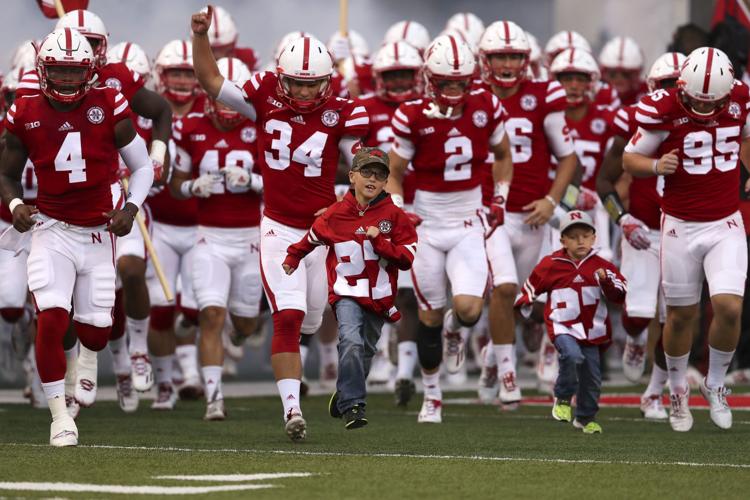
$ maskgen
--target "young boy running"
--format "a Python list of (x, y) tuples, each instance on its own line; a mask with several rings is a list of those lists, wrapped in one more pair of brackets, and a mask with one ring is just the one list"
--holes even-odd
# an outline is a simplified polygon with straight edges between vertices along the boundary
[(289, 246), (283, 268), (288, 275), (294, 273), (303, 258), (318, 246), (325, 245), (329, 248), (326, 260), (329, 288), (329, 299), (338, 321), (339, 341), (339, 366), (337, 389), (328, 405), (332, 417), (344, 417), (346, 429), (358, 428), (367, 424), (365, 412), (366, 380), (384, 321), (396, 321), (401, 317), (394, 304), (397, 288), (398, 270), (410, 270), (416, 251), (417, 235), (413, 224), (402, 210), (394, 205), (389, 194), (384, 189), (389, 173), (389, 158), (382, 150), (375, 148), (361, 148), (355, 156), (349, 176), (353, 189), (316, 219), (307, 234), (298, 242)]
[(602, 433), (602, 427), (595, 422), (601, 386), (600, 353), (611, 341), (611, 329), (604, 300), (620, 304), (625, 300), (626, 281), (613, 264), (597, 255), (592, 248), (596, 240), (595, 227), (589, 214), (575, 210), (567, 213), (560, 222), (562, 248), (547, 256), (538, 263), (525, 283), (515, 305), (525, 312), (530, 309), (539, 294), (548, 293), (544, 316), (548, 334), (558, 352), (559, 372), (554, 389), (555, 398), (552, 415), (557, 421), (572, 421), (571, 398), (576, 395), (576, 410), (573, 425), (587, 434)]

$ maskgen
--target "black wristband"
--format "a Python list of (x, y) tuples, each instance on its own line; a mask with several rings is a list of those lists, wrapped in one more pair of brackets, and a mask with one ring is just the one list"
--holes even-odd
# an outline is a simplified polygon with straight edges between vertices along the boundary
[(619, 196), (615, 190), (611, 192), (606, 194), (602, 199), (604, 207), (609, 215), (615, 223), (618, 223), (620, 218), (628, 212), (625, 209)]

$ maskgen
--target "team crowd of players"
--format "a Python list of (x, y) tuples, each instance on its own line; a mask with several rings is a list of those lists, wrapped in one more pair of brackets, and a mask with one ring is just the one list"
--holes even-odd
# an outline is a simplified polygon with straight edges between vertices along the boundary
[[(263, 292), (272, 320), (271, 363), (283, 406), (283, 424), (292, 441), (306, 438), (300, 402), (302, 369), (312, 334), (320, 331), (321, 365), (336, 380), (336, 323), (326, 311), (329, 279), (332, 295), (394, 299), (400, 315), (390, 309), (379, 345), (385, 351), (390, 337), (397, 340), (394, 358), (395, 402), (405, 406), (415, 393), (414, 372), (419, 362), (424, 392), (418, 422), (439, 423), (442, 419), (441, 372), (458, 373), (478, 332), (488, 330), (479, 358), (479, 399), (513, 409), (521, 402), (516, 360), (535, 354), (540, 387), (550, 391), (557, 377), (556, 335), (571, 335), (584, 345), (609, 345), (612, 336), (608, 312), (613, 309), (627, 334), (622, 361), (626, 377), (640, 381), (646, 364), (649, 326), (661, 332), (641, 410), (646, 418), (667, 420), (675, 431), (690, 430), (688, 356), (699, 315), (702, 285), (707, 280), (713, 314), (708, 343), (708, 371), (699, 388), (710, 404), (712, 422), (724, 429), (732, 425), (724, 382), (738, 339), (747, 263), (745, 232), (738, 210), (739, 162), (747, 153), (749, 94), (722, 51), (702, 46), (688, 54), (668, 51), (654, 62), (643, 81), (644, 59), (634, 39), (615, 36), (595, 58), (587, 41), (575, 31), (559, 32), (541, 50), (534, 37), (509, 20), (485, 24), (472, 13), (455, 14), (435, 39), (415, 20), (394, 23), (375, 52), (354, 32), (333, 35), (327, 45), (302, 30), (284, 35), (265, 71), (253, 49), (237, 47), (237, 27), (228, 12), (218, 6), (193, 15), (191, 38), (167, 42), (152, 62), (134, 40), (110, 46), (106, 27), (92, 11), (69, 11), (44, 40), (20, 44), (2, 86), (6, 107), (1, 163), (0, 314), (13, 328), (13, 344), (29, 369), (31, 403), (51, 408), (51, 445), (68, 446), (79, 442), (74, 419), (97, 398), (97, 352), (110, 347), (120, 405), (125, 412), (136, 411), (139, 393), (157, 387), (153, 410), (172, 410), (180, 398), (206, 398), (205, 420), (223, 420), (227, 416), (221, 384), (226, 352), (259, 338)], [(386, 190), (417, 228), (418, 241), (411, 271), (402, 271), (397, 282), (367, 279), (379, 256), (360, 245), (336, 244), (333, 276), (327, 275), (325, 248), (313, 248), (292, 275), (282, 267), (289, 247), (306, 236), (315, 218), (349, 189), (346, 182), (336, 185), (338, 166), (345, 171), (360, 145), (388, 150), (390, 169)], [(571, 209), (586, 212), (596, 227), (598, 255), (617, 262), (629, 285), (623, 308), (592, 299), (581, 276), (538, 297), (532, 271), (541, 259), (559, 248), (559, 222)], [(161, 266), (147, 250), (136, 219), (141, 219)], [(530, 315), (520, 315), (517, 300), (535, 304)], [(661, 403), (668, 382), (671, 406), (669, 415)]]

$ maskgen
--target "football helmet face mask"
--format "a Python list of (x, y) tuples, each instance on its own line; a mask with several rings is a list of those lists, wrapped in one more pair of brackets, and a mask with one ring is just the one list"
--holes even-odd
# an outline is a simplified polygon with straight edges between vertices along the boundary
[(278, 78), (277, 97), (295, 111), (301, 113), (305, 113), (313, 111), (325, 103), (332, 94), (331, 79), (333, 71), (333, 60), (325, 45), (320, 41), (309, 36), (304, 36), (293, 41), (284, 48), (277, 61), (277, 72)]
[(39, 48), (36, 61), (36, 65), (41, 90), (50, 99), (64, 103), (76, 102), (84, 97), (91, 87), (95, 78), (95, 54), (87, 39), (75, 29), (69, 28), (63, 28), (54, 31), (46, 36)]
[(595, 59), (589, 52), (578, 49), (566, 49), (557, 55), (550, 67), (551, 76), (560, 81), (565, 90), (568, 104), (575, 106), (587, 101), (593, 101), (600, 76), (599, 69)]
[(403, 41), (411, 45), (416, 48), (421, 56), (429, 44), (431, 39), (428, 30), (421, 24), (415, 21), (399, 21), (391, 26), (386, 33), (383, 42), (385, 44)]
[(443, 35), (435, 39), (427, 49), (423, 69), (426, 86), (426, 95), (439, 106), (451, 108), (461, 104), (471, 89), (472, 80), (476, 67), (476, 62), (473, 54), (468, 44), (452, 35)]
[(587, 52), (591, 53), (591, 48), (588, 42), (580, 33), (573, 31), (565, 30), (557, 33), (550, 38), (547, 43), (544, 50), (547, 65), (549, 66), (559, 53), (568, 48), (574, 48), (587, 51)]
[[(217, 61), (217, 65), (220, 73), (226, 80), (232, 82), (241, 88), (251, 78), (251, 72), (243, 62), (236, 58), (222, 58)], [(221, 103), (212, 98), (209, 98), (208, 113), (212, 116), (224, 127), (228, 129), (234, 128), (246, 118), (236, 111)]]
[(156, 82), (157, 92), (173, 103), (179, 105), (185, 104), (193, 100), (200, 90), (199, 84), (194, 74), (192, 54), (192, 45), (184, 40), (172, 40), (166, 44), (158, 54), (154, 64), (154, 69), (156, 73)]
[(668, 80), (674, 81), (674, 85), (670, 86), (676, 86), (676, 82), (680, 75), (681, 69), (687, 57), (682, 54), (677, 52), (667, 52), (659, 57), (652, 65), (647, 76), (647, 83), (650, 93), (659, 88), (664, 88), (663, 83)]
[(136, 73), (146, 82), (150, 79), (152, 69), (147, 55), (143, 49), (137, 44), (130, 42), (121, 42), (110, 48), (107, 54), (107, 61), (110, 63), (123, 63), (130, 69)]
[(525, 33), (519, 26), (512, 22), (503, 20), (496, 22), (487, 27), (479, 42), (479, 56), (482, 78), (487, 84), (502, 87), (515, 87), (526, 77), (530, 56), (531, 49)]
[(415, 99), (421, 96), (423, 92), (423, 81), (421, 73), (423, 62), (417, 49), (404, 41), (400, 41), (383, 45), (376, 54), (373, 62), (372, 71), (375, 84), (375, 91), (379, 98), (391, 102), (403, 102)]
[(68, 28), (72, 28), (77, 30), (87, 38), (95, 54), (95, 63), (97, 67), (105, 66), (107, 59), (107, 50), (108, 32), (101, 18), (92, 12), (87, 10), (79, 9), (68, 12), (58, 20), (55, 29)]
[(734, 72), (732, 64), (724, 52), (718, 49), (710, 47), (703, 47), (693, 50), (682, 65), (678, 82), (680, 102), (689, 117), (699, 122), (706, 122), (713, 119), (725, 111), (729, 103), (729, 98), (734, 82)]

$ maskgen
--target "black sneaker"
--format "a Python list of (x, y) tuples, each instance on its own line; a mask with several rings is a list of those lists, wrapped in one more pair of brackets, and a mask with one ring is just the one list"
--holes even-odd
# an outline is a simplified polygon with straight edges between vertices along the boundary
[(338, 391), (334, 391), (329, 400), (328, 407), (329, 413), (331, 417), (336, 418), (340, 418), (344, 415), (338, 410), (337, 404), (338, 400)]
[(365, 410), (364, 406), (356, 405), (345, 412), (344, 411), (345, 429), (354, 429), (362, 427), (367, 425), (368, 421), (366, 417)]
[(406, 407), (412, 397), (416, 392), (416, 388), (414, 382), (408, 379), (400, 379), (396, 381), (395, 388), (395, 405), (402, 407)]

